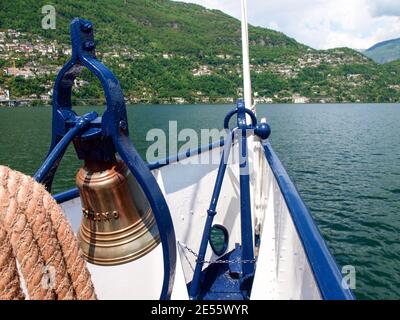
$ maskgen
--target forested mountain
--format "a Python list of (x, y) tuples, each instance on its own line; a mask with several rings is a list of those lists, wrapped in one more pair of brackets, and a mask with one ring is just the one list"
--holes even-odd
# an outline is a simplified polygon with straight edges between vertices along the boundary
[[(240, 22), (222, 12), (191, 4), (162, 0), (52, 0), (0, 0), (0, 93), (8, 90), (13, 98), (35, 98), (47, 101), (51, 98), (51, 88), (57, 69), (69, 58), (69, 22), (77, 16), (93, 21), (95, 27), (98, 57), (115, 72), (121, 83), (126, 97), (131, 102), (171, 103), (196, 102), (231, 102), (241, 95), (241, 65)], [(257, 27), (250, 27), (252, 78), (255, 94), (261, 102), (290, 102), (297, 99), (314, 102), (398, 102), (400, 98), (400, 67), (397, 63), (390, 66), (377, 64), (354, 50), (343, 48), (324, 51), (318, 51), (301, 44), (279, 32)], [(88, 99), (102, 97), (100, 86), (90, 75), (84, 73), (81, 80), (75, 83), (75, 98)], [(52, 4), (56, 10), (56, 29), (43, 30), (41, 25), (43, 5)]]

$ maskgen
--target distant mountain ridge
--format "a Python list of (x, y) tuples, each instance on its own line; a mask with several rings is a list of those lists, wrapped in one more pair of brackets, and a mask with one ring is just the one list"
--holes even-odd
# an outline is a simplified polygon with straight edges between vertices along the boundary
[(383, 41), (378, 43), (374, 45), (365, 51), (371, 51), (375, 49), (380, 47), (385, 46), (392, 43), (396, 43), (400, 42), (400, 38), (396, 38), (398, 39), (392, 39)]
[(380, 42), (374, 45), (368, 49), (363, 52), (366, 56), (372, 59), (376, 62), (381, 64), (393, 61), (400, 59), (400, 38), (396, 38), (398, 39), (393, 39)]

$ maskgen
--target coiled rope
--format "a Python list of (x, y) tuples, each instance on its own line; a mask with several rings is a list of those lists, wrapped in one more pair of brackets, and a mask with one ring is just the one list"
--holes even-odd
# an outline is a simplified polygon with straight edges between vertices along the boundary
[(77, 299), (81, 300), (96, 299), (95, 292), (90, 275), (73, 232), (61, 209), (45, 188), (30, 177), (0, 165), (0, 300), (24, 299), (25, 295), (21, 286), (25, 285), (29, 299), (35, 300), (54, 299)]

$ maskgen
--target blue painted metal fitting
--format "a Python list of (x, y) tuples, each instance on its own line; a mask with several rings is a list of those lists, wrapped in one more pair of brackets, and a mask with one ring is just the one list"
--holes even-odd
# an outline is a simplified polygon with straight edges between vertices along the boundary
[(81, 25), (81, 30), (86, 33), (89, 33), (93, 31), (93, 24), (90, 22), (86, 22)]
[(269, 137), (271, 133), (271, 129), (269, 125), (266, 123), (260, 123), (258, 124), (257, 124), (255, 129), (254, 131), (255, 135), (256, 135), (263, 140), (265, 140)]
[(240, 109), (245, 108), (245, 104), (243, 99), (239, 99), (238, 101), (237, 99), (237, 108)]
[(254, 129), (257, 124), (257, 119), (255, 115), (251, 110), (244, 107), (244, 103), (240, 100), (238, 100), (237, 104), (237, 108), (229, 112), (226, 116), (224, 120), (224, 129), (229, 129), (229, 122), (232, 117), (237, 113), (239, 117), (239, 113), (249, 115), (251, 119), (251, 124), (247, 125), (245, 121), (242, 120), (246, 118), (245, 117), (241, 117), (240, 121), (238, 121), (238, 127), (241, 129)]
[(96, 112), (91, 112), (83, 116), (78, 117), (76, 122), (73, 128), (68, 131), (67, 134), (62, 137), (58, 143), (51, 151), (41, 166), (34, 175), (34, 179), (39, 183), (43, 183), (55, 167), (57, 167), (68, 146), (74, 138), (78, 136), (81, 132), (89, 127), (91, 122), (98, 117)]
[(209, 216), (215, 216), (217, 214), (216, 210), (208, 209), (207, 212)]
[(83, 44), (83, 49), (86, 50), (90, 51), (91, 50), (95, 49), (96, 46), (94, 41), (85, 41)]
[(125, 120), (121, 120), (119, 124), (120, 129), (123, 131), (127, 131), (128, 127), (127, 122)]

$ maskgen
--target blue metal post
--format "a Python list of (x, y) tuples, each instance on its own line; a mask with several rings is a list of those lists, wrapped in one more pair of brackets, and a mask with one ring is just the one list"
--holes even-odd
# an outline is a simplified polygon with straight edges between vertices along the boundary
[(196, 299), (198, 294), (203, 263), (206, 255), (209, 237), (213, 221), (213, 219), (216, 214), (216, 208), (218, 201), (226, 169), (228, 162), (232, 144), (232, 137), (233, 133), (231, 131), (227, 137), (221, 159), (218, 171), (216, 182), (214, 188), (212, 197), (209, 208), (207, 211), (208, 214), (203, 233), (200, 247), (193, 278), (190, 288), (189, 293), (190, 299)]
[[(243, 101), (238, 101), (238, 127), (241, 128), (241, 137), (239, 140), (240, 164), (240, 194), (241, 216), (241, 227), (242, 249), (242, 261), (250, 261), (254, 260), (253, 228), (252, 223), (251, 210), (250, 187), (248, 161), (247, 138), (247, 131), (245, 107)], [(254, 273), (254, 263), (247, 263), (243, 262), (242, 264), (243, 278)]]

